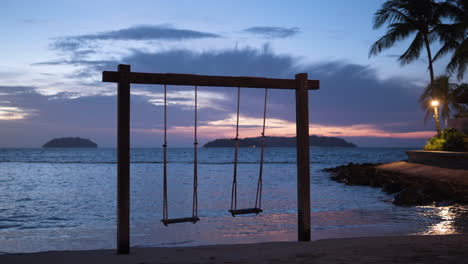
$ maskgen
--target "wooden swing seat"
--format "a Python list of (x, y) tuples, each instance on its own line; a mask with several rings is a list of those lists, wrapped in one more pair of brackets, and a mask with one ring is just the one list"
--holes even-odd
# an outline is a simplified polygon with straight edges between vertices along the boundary
[(169, 224), (182, 223), (186, 222), (190, 222), (194, 224), (200, 220), (200, 218), (198, 217), (188, 217), (184, 218), (180, 218), (166, 219), (161, 220), (162, 223), (167, 226)]
[(246, 214), (258, 214), (262, 212), (263, 212), (263, 210), (259, 208), (244, 208), (246, 209), (241, 209), (229, 210), (229, 212), (233, 215), (231, 216)]

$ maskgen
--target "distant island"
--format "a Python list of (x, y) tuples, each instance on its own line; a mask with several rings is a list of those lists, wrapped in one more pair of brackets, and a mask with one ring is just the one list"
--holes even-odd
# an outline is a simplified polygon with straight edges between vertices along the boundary
[(77, 137), (66, 137), (62, 138), (56, 138), (51, 140), (42, 146), (44, 148), (97, 148), (97, 144), (88, 139), (81, 138)]
[[(325, 147), (356, 147), (356, 145), (352, 143), (348, 142), (343, 139), (335, 137), (331, 137), (317, 136), (313, 135), (309, 137), (309, 142), (310, 146)], [(266, 137), (266, 142), (265, 147), (296, 147), (296, 137)], [(203, 146), (208, 148), (213, 147), (234, 147), (234, 139), (217, 139), (207, 143)], [(239, 147), (257, 147), (261, 146), (261, 137), (255, 137), (253, 138), (249, 138), (239, 139)]]

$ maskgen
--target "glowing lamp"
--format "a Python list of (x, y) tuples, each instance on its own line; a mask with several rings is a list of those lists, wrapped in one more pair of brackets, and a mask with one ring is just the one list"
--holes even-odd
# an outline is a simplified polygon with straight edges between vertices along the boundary
[(437, 100), (432, 100), (431, 103), (432, 106), (435, 107), (439, 106), (439, 101)]

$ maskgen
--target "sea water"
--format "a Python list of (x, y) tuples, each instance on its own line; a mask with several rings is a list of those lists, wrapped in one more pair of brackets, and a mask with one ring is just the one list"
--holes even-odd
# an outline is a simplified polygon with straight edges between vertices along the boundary
[[(29, 252), (55, 250), (76, 250), (116, 248), (116, 149), (0, 149), (0, 252)], [(164, 226), (160, 221), (162, 216), (163, 177), (162, 149), (131, 149), (131, 247), (161, 246), (182, 246), (262, 242), (269, 241), (293, 241), (297, 239), (297, 207), (296, 150), (292, 148), (266, 148), (265, 155), (262, 206), (264, 212), (257, 216), (251, 215), (233, 217), (229, 214), (233, 171), (234, 150), (230, 148), (200, 148), (198, 170), (198, 214), (201, 220), (196, 224), (186, 223)], [(467, 217), (468, 207), (455, 205), (442, 207), (431, 206), (399, 207), (392, 204), (393, 195), (384, 194), (380, 189), (363, 186), (349, 186), (329, 180), (331, 176), (322, 169), (350, 163), (382, 163), (406, 159), (405, 149), (393, 148), (312, 148), (310, 152), (311, 164), (311, 213), (312, 239), (370, 236), (418, 234), (447, 234), (462, 233), (468, 231)], [(192, 213), (193, 169), (193, 149), (185, 148), (168, 149), (168, 199), (169, 217), (189, 217)], [(253, 207), (259, 170), (260, 148), (242, 148), (239, 153), (238, 176), (238, 208)]]

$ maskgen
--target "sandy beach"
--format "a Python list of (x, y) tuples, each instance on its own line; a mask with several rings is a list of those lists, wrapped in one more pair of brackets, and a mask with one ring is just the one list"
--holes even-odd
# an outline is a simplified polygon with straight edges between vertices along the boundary
[(13, 263), (17, 264), (26, 263), (66, 263), (70, 264), (79, 263), (126, 263), (138, 264), (163, 263), (465, 263), (468, 256), (468, 235), (460, 235), (404, 236), (375, 237), (319, 240), (311, 242), (277, 242), (253, 244), (202, 246), (196, 247), (157, 248), (132, 248), (131, 255), (116, 255), (114, 250), (76, 251), (62, 251), (21, 254), (10, 254), (0, 255), (0, 263), (5, 264)]

